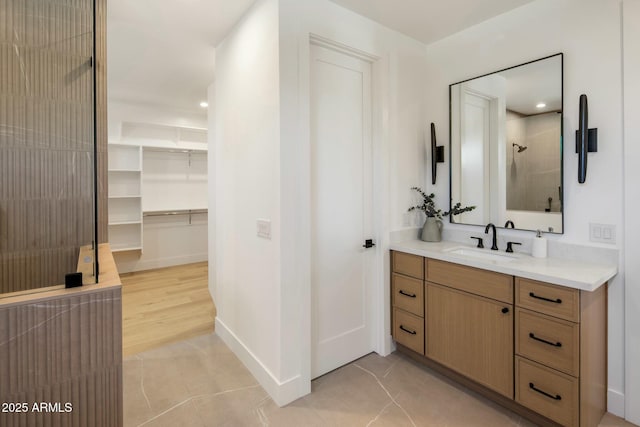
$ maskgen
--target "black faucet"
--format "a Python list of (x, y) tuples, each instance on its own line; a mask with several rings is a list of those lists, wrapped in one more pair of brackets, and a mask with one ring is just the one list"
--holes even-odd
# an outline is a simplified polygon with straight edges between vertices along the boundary
[(493, 233), (491, 250), (498, 250), (497, 243), (496, 228), (494, 224), (490, 223), (486, 226), (485, 230), (485, 234), (488, 234), (490, 228), (492, 229)]
[(507, 220), (505, 224), (504, 228), (510, 228), (514, 229), (515, 227), (514, 223), (512, 222), (514, 221), (508, 220)]

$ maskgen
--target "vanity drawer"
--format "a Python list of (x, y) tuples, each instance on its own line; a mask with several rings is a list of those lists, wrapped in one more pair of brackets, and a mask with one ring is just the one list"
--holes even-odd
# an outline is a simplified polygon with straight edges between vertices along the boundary
[(579, 413), (579, 385), (577, 379), (538, 364), (516, 356), (516, 401), (526, 407), (547, 417), (564, 426), (578, 426)]
[(436, 283), (485, 297), (511, 304), (513, 303), (513, 277), (508, 275), (503, 274), (447, 262), (438, 260), (427, 259), (427, 280)]
[(579, 305), (580, 297), (579, 290), (548, 284), (528, 279), (520, 278), (516, 277), (516, 305), (528, 309), (575, 322), (579, 322)]
[(576, 377), (579, 375), (579, 324), (516, 308), (516, 353), (527, 358)]
[(399, 308), (416, 315), (422, 317), (424, 316), (424, 282), (421, 280), (411, 278), (394, 273), (392, 276), (392, 302), (393, 306)]
[(401, 274), (423, 280), (424, 276), (424, 258), (420, 256), (394, 251), (392, 251), (392, 271)]
[(394, 307), (393, 314), (393, 336), (396, 342), (420, 354), (424, 355), (424, 319)]

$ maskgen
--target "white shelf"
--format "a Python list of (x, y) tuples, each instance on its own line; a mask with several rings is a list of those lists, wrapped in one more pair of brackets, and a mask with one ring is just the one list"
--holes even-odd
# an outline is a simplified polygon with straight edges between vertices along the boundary
[(108, 172), (111, 173), (139, 173), (142, 171), (139, 169), (109, 169)]
[(198, 143), (202, 144), (207, 142), (207, 129), (191, 127), (146, 123), (127, 122), (123, 122), (121, 130), (121, 138), (126, 141), (135, 141), (139, 143), (144, 141), (159, 142), (163, 141), (177, 143), (183, 142), (190, 143)]
[[(117, 223), (119, 222), (122, 224), (109, 224), (109, 241), (113, 252), (116, 252), (130, 250), (142, 250), (142, 225), (140, 221), (132, 221), (128, 224), (124, 224), (125, 220), (120, 221), (113, 221)], [(111, 206), (109, 208), (111, 211)]]
[(131, 221), (121, 221), (109, 222), (108, 226), (109, 225), (111, 226), (126, 225), (137, 224), (141, 224), (142, 222), (138, 220), (133, 220)]
[(130, 246), (132, 247), (126, 246), (120, 246), (116, 244), (110, 243), (111, 248), (111, 252), (113, 253), (131, 251), (141, 251), (143, 247), (139, 246)]
[(111, 199), (138, 199), (142, 197), (141, 195), (113, 195), (115, 196), (109, 195), (108, 198)]

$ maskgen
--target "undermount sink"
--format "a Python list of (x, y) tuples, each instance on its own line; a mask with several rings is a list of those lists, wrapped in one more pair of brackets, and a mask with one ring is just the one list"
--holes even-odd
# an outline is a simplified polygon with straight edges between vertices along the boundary
[(518, 258), (513, 255), (502, 254), (491, 252), (488, 250), (484, 250), (465, 247), (456, 247), (444, 251), (453, 254), (460, 255), (472, 258), (485, 260), (492, 261), (509, 262), (513, 261)]

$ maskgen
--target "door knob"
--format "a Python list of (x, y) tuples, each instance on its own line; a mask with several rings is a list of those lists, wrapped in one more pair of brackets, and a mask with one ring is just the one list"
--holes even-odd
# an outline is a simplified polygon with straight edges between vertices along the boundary
[(366, 239), (365, 242), (366, 243), (362, 246), (365, 248), (370, 248), (376, 245), (373, 243), (372, 239)]

